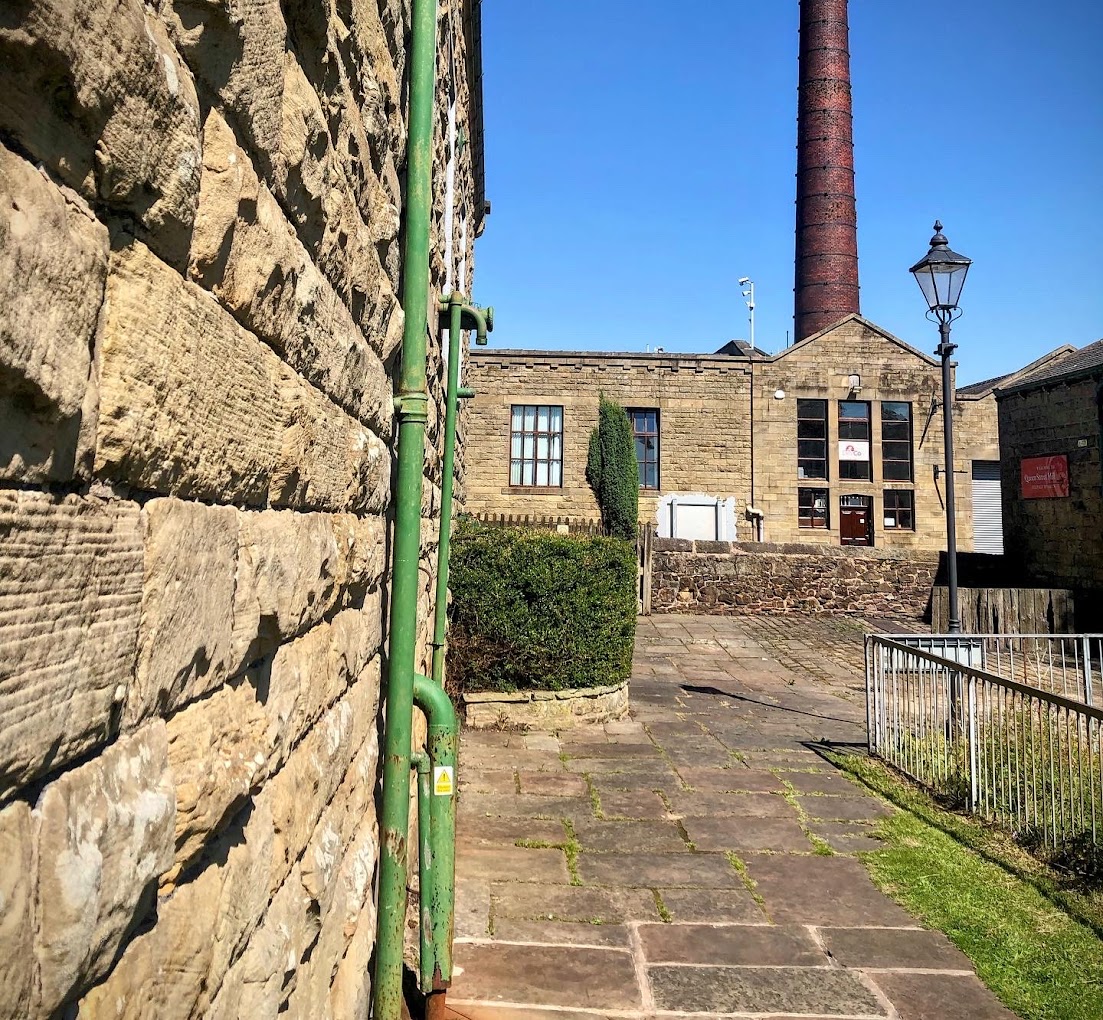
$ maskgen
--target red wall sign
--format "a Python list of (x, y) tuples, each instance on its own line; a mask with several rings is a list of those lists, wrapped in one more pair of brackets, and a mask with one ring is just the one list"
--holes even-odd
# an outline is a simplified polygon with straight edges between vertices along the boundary
[(1024, 458), (1021, 462), (1021, 472), (1022, 494), (1024, 499), (1066, 497), (1070, 494), (1067, 455), (1053, 455), (1044, 457)]

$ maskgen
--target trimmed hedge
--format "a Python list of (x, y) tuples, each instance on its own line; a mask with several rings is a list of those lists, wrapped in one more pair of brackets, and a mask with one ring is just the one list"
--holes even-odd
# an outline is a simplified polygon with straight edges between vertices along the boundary
[(450, 574), (451, 592), (448, 685), (451, 694), (473, 691), (559, 690), (615, 684), (630, 674), (637, 608), (635, 547), (617, 538), (573, 536), (487, 526), (462, 517), (453, 540)]

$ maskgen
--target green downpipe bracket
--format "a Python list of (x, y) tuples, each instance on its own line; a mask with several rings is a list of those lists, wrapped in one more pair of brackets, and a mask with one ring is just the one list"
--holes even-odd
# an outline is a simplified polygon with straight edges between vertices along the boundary
[(428, 396), (426, 361), (430, 271), (429, 253), (432, 200), (432, 151), (435, 97), (437, 0), (414, 0), (412, 14), (403, 299), (405, 318), (396, 412), (398, 421), (398, 461), (392, 571), (380, 842), (379, 899), (372, 1012), (376, 1020), (400, 1020), (402, 1006), (403, 940), (406, 900), (413, 694), (416, 645), (422, 493)]
[(428, 753), (419, 752), (411, 755), (411, 765), (416, 769), (418, 780), (419, 872), (420, 922), (420, 978), (422, 991), (427, 991), (432, 988), (435, 956), (432, 939), (431, 905), (433, 901), (434, 878), (430, 812), (432, 766)]
[[(432, 929), (433, 971), (429, 987), (422, 987), (425, 992), (445, 990), (451, 982), (453, 969), (452, 949), (455, 912), (455, 845), (458, 735), (459, 723), (457, 714), (448, 695), (430, 678), (418, 674), (414, 680), (414, 699), (428, 718), (428, 756), (432, 765), (431, 793), (428, 812), (429, 816), (432, 887), (429, 904)], [(422, 965), (423, 981), (426, 965), (423, 958)]]
[(476, 345), (486, 345), (487, 333), (493, 329), (493, 309), (482, 310), (467, 304), (461, 292), (453, 291), (449, 297), (440, 299), (439, 306), (443, 325), (447, 325), (449, 350), (446, 392), (445, 431), (441, 483), (442, 494), (438, 544), (438, 563), (436, 583), (434, 630), (432, 644), (432, 680), (443, 687), (447, 621), (447, 599), (450, 564), (450, 540), (451, 534), (457, 413), (459, 399), (473, 397), (475, 391), (459, 385), (461, 339), (463, 328), (476, 329)]

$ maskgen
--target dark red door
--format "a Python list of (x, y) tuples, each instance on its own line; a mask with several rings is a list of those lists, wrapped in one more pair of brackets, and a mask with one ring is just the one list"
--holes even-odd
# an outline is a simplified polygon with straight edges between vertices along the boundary
[(871, 546), (873, 542), (872, 508), (870, 496), (842, 496), (840, 500), (840, 536), (842, 545), (852, 545)]

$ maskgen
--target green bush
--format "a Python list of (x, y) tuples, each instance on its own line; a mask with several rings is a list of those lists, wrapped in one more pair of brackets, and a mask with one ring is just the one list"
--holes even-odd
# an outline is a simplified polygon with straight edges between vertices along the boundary
[(607, 534), (632, 541), (636, 540), (638, 523), (639, 473), (631, 425), (624, 408), (601, 395), (600, 399), (598, 424), (592, 432), (589, 441), (586, 477), (594, 492), (601, 512), (603, 526)]
[(450, 574), (451, 593), (448, 680), (450, 692), (582, 688), (618, 683), (628, 677), (631, 665), (637, 606), (636, 585), (637, 569), (634, 545), (617, 538), (567, 536), (543, 532), (490, 527), (462, 518), (453, 541)]

